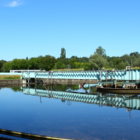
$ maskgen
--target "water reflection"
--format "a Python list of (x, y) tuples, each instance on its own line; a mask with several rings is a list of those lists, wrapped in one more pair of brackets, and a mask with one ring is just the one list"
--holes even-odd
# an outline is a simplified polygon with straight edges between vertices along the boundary
[(139, 95), (130, 94), (126, 95), (116, 94), (110, 94), (112, 93), (105, 94), (97, 92), (95, 87), (88, 86), (82, 89), (79, 85), (66, 86), (60, 85), (47, 86), (43, 86), (35, 85), (37, 86), (23, 87), (2, 88), (0, 91), (0, 105), (1, 109), (0, 124), (0, 128), (28, 133), (43, 135), (58, 137), (78, 139), (93, 140), (108, 140), (125, 139), (129, 140), (134, 139), (139, 139), (140, 135), (140, 125), (139, 127), (140, 119), (140, 99)]
[[(64, 88), (64, 85), (62, 88), (65, 91), (58, 91), (61, 89), (61, 86), (59, 86), (59, 90), (56, 89), (58, 89), (57, 86), (52, 85), (54, 86), (41, 87), (29, 88), (31, 87), (21, 88), (23, 89), (23, 93), (27, 95), (40, 96), (40, 103), (42, 103), (41, 98), (42, 97), (46, 97), (50, 98), (61, 99), (62, 102), (66, 102), (64, 101), (67, 100), (69, 105), (71, 104), (70, 101), (83, 102), (83, 103), (96, 104), (100, 106), (107, 106), (121, 108), (126, 108), (126, 111), (129, 112), (133, 109), (140, 110), (140, 96), (138, 95), (128, 94), (130, 95), (112, 94), (108, 93), (104, 94), (103, 93), (95, 92), (96, 88), (95, 87), (87, 89), (86, 88), (80, 90), (76, 84), (72, 90), (70, 87)], [(79, 92), (82, 90), (86, 93)], [(90, 93), (93, 92), (92, 94)]]

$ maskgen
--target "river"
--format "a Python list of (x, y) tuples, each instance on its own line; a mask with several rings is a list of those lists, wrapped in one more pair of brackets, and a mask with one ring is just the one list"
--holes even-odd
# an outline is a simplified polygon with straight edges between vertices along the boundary
[[(6, 87), (0, 89), (0, 128), (3, 129), (16, 131), (34, 134), (74, 139), (95, 140), (133, 140), (131, 139), (139, 140), (140, 136), (140, 112), (139, 108), (140, 102), (139, 95), (125, 95), (115, 94), (107, 93), (109, 94), (98, 93), (94, 87), (88, 87), (84, 89), (77, 85), (58, 85), (54, 86), (46, 86), (24, 87)], [(7, 136), (0, 133), (0, 137), (14, 138), (16, 137)], [(137, 103), (135, 106), (132, 106), (132, 101)], [(22, 138), (16, 138), (19, 139), (24, 139)]]

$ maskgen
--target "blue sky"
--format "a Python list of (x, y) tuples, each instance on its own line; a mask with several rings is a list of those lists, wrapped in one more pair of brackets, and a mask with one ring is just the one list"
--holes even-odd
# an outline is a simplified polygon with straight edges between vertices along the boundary
[(70, 57), (74, 55), (80, 57), (84, 56), (88, 57), (93, 54), (98, 46), (102, 46), (106, 51), (107, 55), (112, 56), (121, 56), (124, 54), (128, 54), (132, 52), (138, 51), (140, 53), (139, 49), (140, 47), (140, 0), (74, 0), (0, 0), (0, 60), (3, 59), (9, 61), (16, 58), (36, 57), (41, 55), (44, 56), (49, 54), (56, 57), (56, 58), (60, 56), (60, 51), (63, 46), (66, 50), (66, 57)]

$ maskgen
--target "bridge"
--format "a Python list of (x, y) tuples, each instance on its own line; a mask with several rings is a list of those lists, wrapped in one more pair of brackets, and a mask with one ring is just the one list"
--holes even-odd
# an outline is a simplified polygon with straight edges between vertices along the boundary
[(137, 94), (137, 96), (127, 95), (122, 95), (118, 96), (113, 94), (109, 95), (104, 94), (102, 95), (101, 93), (95, 94), (89, 94), (77, 93), (65, 91), (46, 90), (41, 89), (29, 88), (23, 88), (23, 93), (27, 95), (30, 95), (44, 97), (50, 98), (61, 99), (63, 102), (64, 100), (73, 101), (86, 103), (93, 104), (98, 104), (100, 106), (107, 106), (121, 108), (127, 108), (125, 109), (129, 110), (133, 109), (140, 110), (140, 98)]
[(31, 71), (22, 72), (23, 77), (21, 77), (25, 79), (32, 78), (36, 78), (49, 79), (47, 78), (56, 79), (84, 79), (101, 80), (113, 79), (120, 80), (140, 80), (140, 70), (118, 70), (112, 71), (114, 70), (110, 71), (95, 71), (91, 70), (93, 71), (56, 71), (40, 72), (29, 72)]
[[(62, 83), (63, 84), (67, 83), (82, 84), (86, 83), (87, 84), (97, 84), (101, 86), (104, 83), (113, 83), (115, 86), (117, 82), (122, 81), (126, 83), (124, 84), (129, 84), (130, 81), (134, 83), (133, 84), (139, 85), (137, 84), (140, 83), (140, 70), (134, 70), (130, 69), (128, 70), (121, 70), (101, 71), (102, 70), (95, 71), (91, 70), (93, 71), (56, 71), (38, 72), (33, 72), (27, 71), (22, 73), (23, 76), (22, 79), (27, 79), (25, 80), (29, 83), (30, 81), (35, 82), (35, 79), (42, 79), (43, 83), (46, 83), (51, 80), (52, 81), (56, 84), (58, 83), (58, 84)], [(122, 86), (125, 87), (125, 85)], [(130, 83), (131, 85), (132, 83)]]

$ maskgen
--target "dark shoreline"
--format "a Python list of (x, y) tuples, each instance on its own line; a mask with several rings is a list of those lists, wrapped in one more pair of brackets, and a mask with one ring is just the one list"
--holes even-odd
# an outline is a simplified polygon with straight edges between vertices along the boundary
[(112, 88), (110, 87), (106, 88), (102, 88), (98, 87), (97, 90), (99, 92), (106, 93), (110, 93), (123, 94), (140, 94), (140, 88), (136, 89), (132, 89), (118, 88)]

